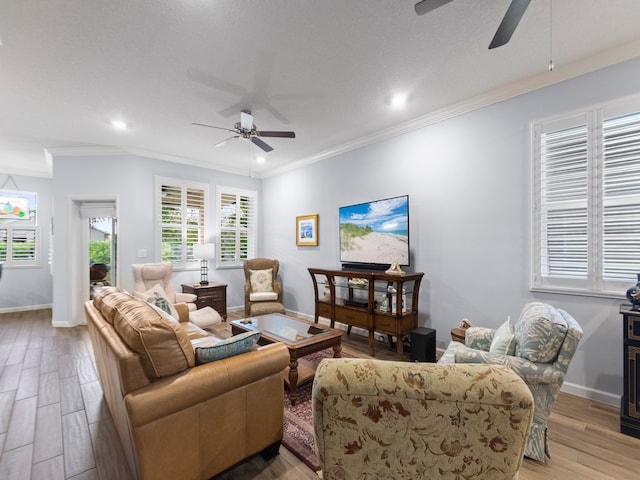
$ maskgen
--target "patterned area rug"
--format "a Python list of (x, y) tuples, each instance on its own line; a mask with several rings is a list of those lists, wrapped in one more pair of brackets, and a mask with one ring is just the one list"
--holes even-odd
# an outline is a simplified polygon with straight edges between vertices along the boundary
[[(297, 389), (297, 397), (296, 404), (292, 406), (288, 397), (288, 390), (285, 388), (284, 411), (284, 435), (282, 444), (311, 469), (317, 472), (320, 468), (319, 461), (315, 451), (315, 444), (314, 440), (311, 395), (313, 381), (308, 381)], [(317, 365), (323, 358), (333, 358), (333, 350), (331, 348), (304, 357), (303, 361)], [(344, 353), (344, 350), (341, 355), (346, 358), (351, 356)]]

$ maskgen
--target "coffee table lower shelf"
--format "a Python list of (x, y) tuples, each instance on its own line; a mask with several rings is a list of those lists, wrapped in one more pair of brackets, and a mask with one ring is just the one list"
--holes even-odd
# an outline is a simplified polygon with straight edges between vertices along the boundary
[[(341, 357), (341, 345), (342, 331), (328, 327), (322, 326), (277, 313), (243, 319), (230, 322), (233, 336), (248, 331), (258, 331), (262, 333), (258, 343), (263, 344), (278, 342), (284, 343), (288, 347), (290, 355), (290, 366), (283, 371), (284, 382), (289, 391), (289, 400), (294, 406), (297, 398), (297, 387), (312, 379), (315, 374), (315, 368), (302, 357), (329, 348), (333, 348), (334, 358)], [(299, 333), (290, 338), (282, 337), (283, 333)]]

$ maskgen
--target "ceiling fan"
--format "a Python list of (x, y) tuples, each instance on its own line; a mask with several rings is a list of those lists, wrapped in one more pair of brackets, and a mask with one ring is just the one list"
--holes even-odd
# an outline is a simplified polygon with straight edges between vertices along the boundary
[(254, 118), (250, 110), (242, 110), (240, 113), (240, 121), (235, 124), (233, 129), (194, 122), (193, 125), (195, 125), (224, 130), (234, 134), (234, 135), (222, 141), (215, 145), (217, 147), (221, 146), (234, 139), (239, 138), (248, 139), (257, 146), (267, 153), (274, 149), (260, 138), (261, 137), (295, 138), (295, 132), (291, 131), (259, 131), (253, 121)]
[[(520, 21), (531, 0), (512, 0), (510, 5), (497, 30), (488, 48), (493, 49), (499, 47), (508, 43)], [(423, 15), (454, 0), (422, 0), (415, 4), (415, 10), (418, 15)]]

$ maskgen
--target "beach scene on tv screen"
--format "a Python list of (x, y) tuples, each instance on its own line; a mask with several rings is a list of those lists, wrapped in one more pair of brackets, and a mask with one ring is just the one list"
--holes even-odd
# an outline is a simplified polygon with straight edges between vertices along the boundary
[(397, 261), (400, 265), (409, 265), (408, 226), (408, 196), (403, 196), (339, 208), (340, 246), (340, 258), (341, 262), (390, 264)]

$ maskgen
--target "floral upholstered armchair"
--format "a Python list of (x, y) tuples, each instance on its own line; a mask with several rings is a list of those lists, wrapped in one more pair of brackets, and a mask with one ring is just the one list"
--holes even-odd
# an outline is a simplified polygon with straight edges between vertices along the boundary
[(343, 358), (323, 360), (318, 367), (313, 386), (313, 419), (316, 446), (324, 480), (436, 479), (509, 480), (516, 478), (522, 462), (526, 440), (533, 414), (533, 401), (530, 391), (520, 377), (505, 367), (497, 365), (451, 365)]
[(473, 327), (466, 329), (465, 344), (452, 341), (438, 363), (442, 364), (463, 363), (474, 363), (506, 365), (521, 377), (529, 387), (535, 401), (534, 418), (524, 456), (543, 462), (546, 456), (550, 456), (547, 434), (547, 420), (562, 385), (571, 360), (577, 349), (578, 344), (583, 334), (583, 330), (573, 317), (566, 312), (544, 303), (533, 302), (524, 306), (519, 318), (514, 326), (508, 321), (496, 329)]

